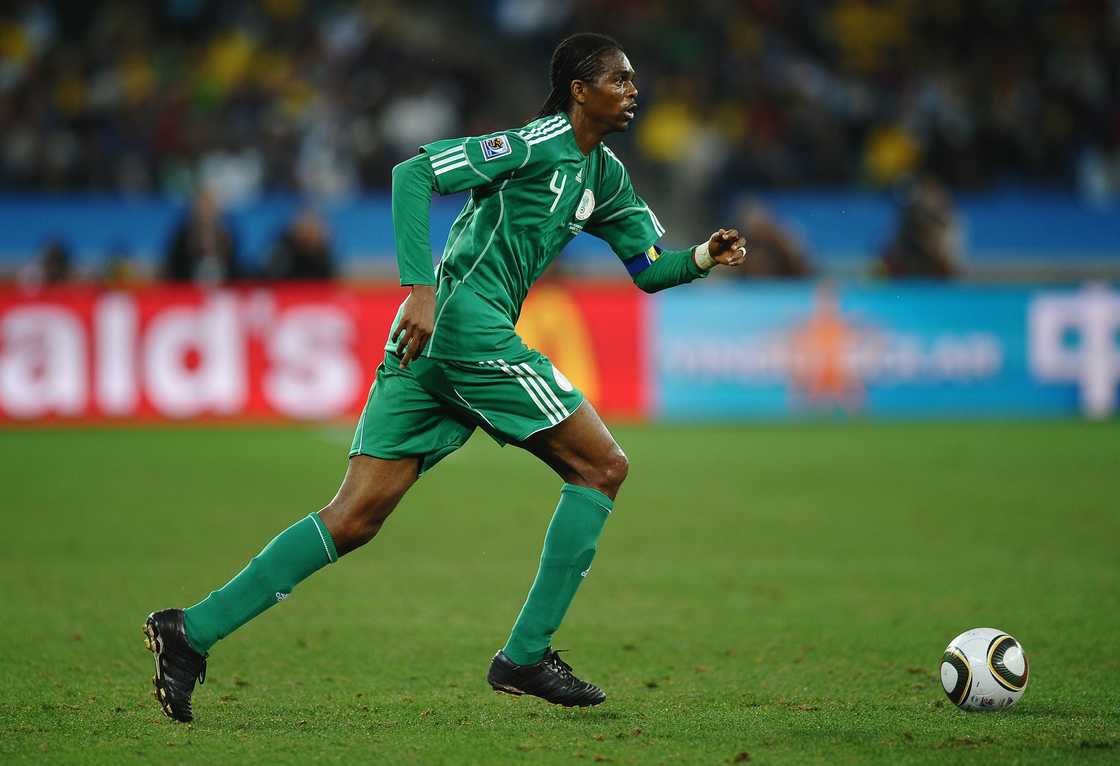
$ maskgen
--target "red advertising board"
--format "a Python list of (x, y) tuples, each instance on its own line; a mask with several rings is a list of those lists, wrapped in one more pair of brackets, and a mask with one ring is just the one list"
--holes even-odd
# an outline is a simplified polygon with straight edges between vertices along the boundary
[[(360, 410), (378, 364), (392, 317), (408, 291), (398, 287), (284, 285), (215, 290), (162, 286), (122, 292), (70, 287), (25, 294), (15, 290), (0, 291), (0, 422), (11, 424), (68, 421), (105, 421), (325, 419), (353, 416)], [(587, 287), (540, 285), (525, 304), (519, 329), (528, 343), (544, 351), (591, 399), (606, 417), (636, 418), (645, 413), (646, 392), (641, 292), (621, 286)]]

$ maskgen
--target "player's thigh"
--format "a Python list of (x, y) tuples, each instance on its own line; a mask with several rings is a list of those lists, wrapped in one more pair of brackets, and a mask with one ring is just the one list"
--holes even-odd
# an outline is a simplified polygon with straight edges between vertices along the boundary
[[(354, 457), (363, 456), (388, 461), (416, 458), (414, 478), (433, 467), (438, 461), (463, 445), (469, 438), (475, 426), (420, 385), (411, 368), (400, 370), (395, 357), (389, 355), (379, 368), (357, 425), (349, 454), (353, 465), (368, 466), (363, 460), (355, 464)], [(366, 472), (366, 468), (352, 469)]]
[(417, 480), (422, 459), (419, 455), (395, 459), (385, 459), (356, 454), (349, 459), (346, 472), (338, 491), (328, 506), (343, 512), (372, 510), (379, 505), (386, 515)]
[(417, 480), (421, 458), (417, 456), (388, 460), (358, 454), (350, 458), (345, 476), (336, 496), (318, 513), (333, 538), (339, 556), (345, 555), (374, 537), (407, 491)]
[(576, 387), (540, 352), (528, 349), (508, 357), (476, 362), (431, 362), (420, 360), (418, 376), (426, 387), (482, 427), (501, 443), (513, 443), (537, 455), (567, 481), (596, 488), (613, 497), (627, 470), (626, 458), (595, 410)]
[(572, 415), (553, 427), (535, 433), (517, 445), (535, 455), (552, 468), (566, 481), (597, 488), (613, 498), (628, 471), (628, 459), (590, 402), (584, 401)]

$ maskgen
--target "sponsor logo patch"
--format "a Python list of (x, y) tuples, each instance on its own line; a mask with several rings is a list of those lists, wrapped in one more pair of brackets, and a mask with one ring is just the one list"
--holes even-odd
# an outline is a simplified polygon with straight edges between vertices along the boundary
[(487, 139), (481, 139), (479, 143), (482, 151), (484, 161), (489, 161), (498, 157), (510, 154), (512, 150), (508, 139), (504, 136), (495, 136)]

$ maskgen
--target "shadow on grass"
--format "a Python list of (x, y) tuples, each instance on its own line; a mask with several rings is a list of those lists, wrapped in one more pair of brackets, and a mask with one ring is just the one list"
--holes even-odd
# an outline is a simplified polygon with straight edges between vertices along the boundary
[(1026, 707), (1017, 707), (1000, 714), (1017, 718), (1035, 718), (1053, 720), (1083, 722), (1089, 722), (1102, 719), (1110, 719), (1115, 723), (1120, 723), (1120, 714), (1115, 711), (1089, 708), (1071, 709), (1067, 706), (1032, 706)]

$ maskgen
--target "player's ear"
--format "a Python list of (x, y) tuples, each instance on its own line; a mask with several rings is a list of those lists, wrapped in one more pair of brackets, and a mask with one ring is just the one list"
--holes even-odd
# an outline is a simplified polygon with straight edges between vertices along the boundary
[(570, 91), (573, 101), (580, 104), (584, 104), (586, 97), (586, 84), (581, 80), (572, 80), (570, 86)]

